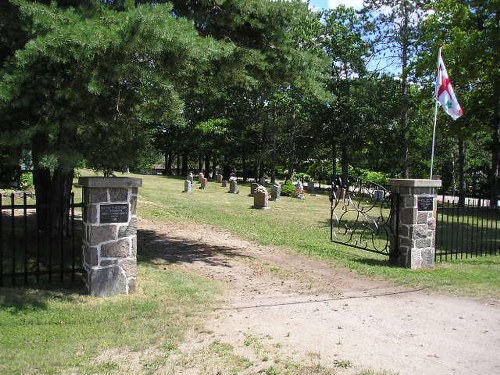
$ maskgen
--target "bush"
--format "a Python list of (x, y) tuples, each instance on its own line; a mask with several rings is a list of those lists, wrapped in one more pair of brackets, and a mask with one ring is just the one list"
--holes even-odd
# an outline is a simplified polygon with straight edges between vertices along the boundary
[(33, 187), (33, 173), (31, 172), (25, 172), (21, 174), (20, 181), (20, 188), (24, 190), (28, 189)]
[(296, 186), (289, 180), (288, 179), (281, 187), (281, 195), (284, 196), (289, 196), (294, 197), (296, 194)]

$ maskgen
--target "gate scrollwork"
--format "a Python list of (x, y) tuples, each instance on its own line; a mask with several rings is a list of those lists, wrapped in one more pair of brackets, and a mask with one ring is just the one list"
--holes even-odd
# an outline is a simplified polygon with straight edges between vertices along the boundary
[(353, 247), (386, 255), (391, 254), (391, 238), (394, 234), (392, 223), (395, 211), (395, 196), (388, 190), (381, 185), (376, 183), (349, 176), (348, 178), (337, 177), (331, 185), (331, 229), (330, 233), (331, 241)]

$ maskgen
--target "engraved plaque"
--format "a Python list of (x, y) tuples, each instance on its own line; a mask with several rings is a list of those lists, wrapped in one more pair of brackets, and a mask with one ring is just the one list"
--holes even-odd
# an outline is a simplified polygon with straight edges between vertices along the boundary
[(433, 203), (434, 197), (430, 196), (419, 196), (417, 199), (417, 207), (418, 211), (433, 211)]
[(100, 206), (100, 223), (127, 223), (129, 216), (129, 204), (107, 204)]

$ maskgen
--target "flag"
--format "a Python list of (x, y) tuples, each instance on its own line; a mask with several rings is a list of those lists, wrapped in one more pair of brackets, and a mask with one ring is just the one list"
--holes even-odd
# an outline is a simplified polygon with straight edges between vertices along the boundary
[(455, 94), (450, 80), (445, 66), (441, 54), (441, 49), (439, 49), (438, 60), (438, 65), (435, 89), (435, 97), (438, 102), (443, 108), (445, 112), (449, 115), (455, 120), (463, 115), (463, 111), (457, 99)]

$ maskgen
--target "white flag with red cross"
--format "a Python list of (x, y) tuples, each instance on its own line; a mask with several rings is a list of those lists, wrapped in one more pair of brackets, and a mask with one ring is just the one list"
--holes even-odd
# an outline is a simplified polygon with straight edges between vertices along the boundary
[(438, 58), (438, 65), (436, 81), (435, 92), (435, 96), (437, 101), (443, 108), (445, 112), (449, 115), (455, 120), (463, 115), (463, 111), (457, 99), (455, 94), (450, 80), (445, 66), (441, 54), (441, 50), (440, 48)]

